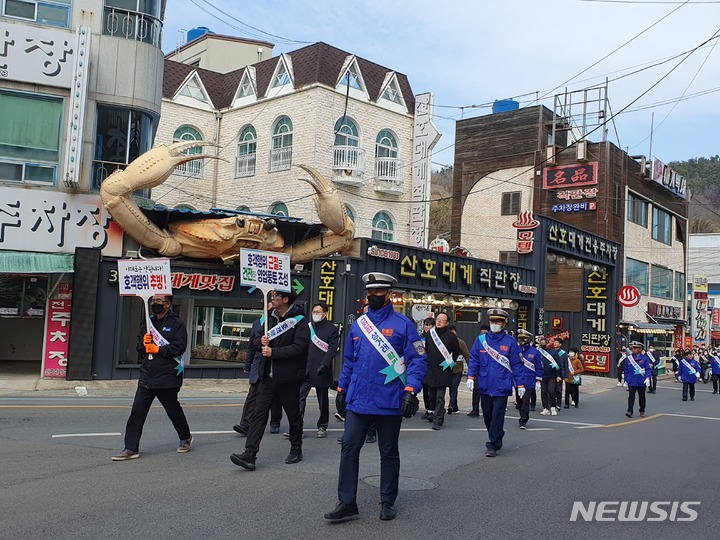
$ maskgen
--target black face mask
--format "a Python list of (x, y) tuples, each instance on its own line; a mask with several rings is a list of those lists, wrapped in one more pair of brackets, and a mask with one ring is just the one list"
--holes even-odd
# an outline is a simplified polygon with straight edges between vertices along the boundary
[(151, 304), (151, 310), (154, 314), (158, 315), (158, 314), (162, 313), (165, 308), (163, 304), (158, 304), (155, 303)]
[(386, 297), (384, 296), (379, 296), (373, 295), (368, 297), (368, 304), (370, 309), (377, 310), (381, 308), (385, 305)]

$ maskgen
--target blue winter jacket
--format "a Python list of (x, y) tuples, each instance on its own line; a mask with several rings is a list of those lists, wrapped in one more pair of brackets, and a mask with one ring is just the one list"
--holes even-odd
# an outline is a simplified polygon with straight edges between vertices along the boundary
[(522, 355), (525, 360), (532, 363), (535, 367), (534, 371), (523, 363), (522, 368), (522, 373), (519, 378), (516, 378), (516, 382), (517, 386), (523, 385), (527, 389), (534, 388), (536, 381), (541, 381), (544, 373), (543, 369), (542, 354), (534, 347), (528, 344), (521, 347)]
[[(679, 367), (680, 378), (683, 383), (688, 383), (695, 384), (699, 378), (701, 370), (699, 363), (695, 359), (689, 360), (687, 358), (683, 358), (680, 362)], [(695, 374), (686, 366), (686, 362), (695, 370)]]
[[(475, 378), (475, 385), (479, 393), (495, 397), (510, 396), (515, 385), (513, 380), (518, 380), (522, 377), (523, 363), (521, 357), (521, 350), (515, 339), (504, 331), (496, 333), (481, 334), (476, 339), (470, 352), (470, 358), (467, 376)], [(484, 335), (489, 346), (502, 355), (508, 358), (512, 373), (497, 361), (491, 357), (482, 344), (481, 339)]]
[(716, 355), (712, 355), (711, 358), (711, 364), (712, 374), (715, 375), (720, 375), (720, 356)]
[[(641, 353), (636, 355), (632, 354), (628, 354), (625, 361), (624, 373), (626, 382), (629, 387), (640, 387), (645, 386), (645, 378), (652, 378), (652, 364), (649, 358)], [(636, 372), (636, 368), (632, 364), (630, 360), (632, 357), (640, 369), (639, 373)]]
[(402, 403), (406, 386), (412, 387), (415, 393), (420, 393), (427, 369), (425, 350), (414, 322), (405, 316), (394, 311), (392, 303), (377, 310), (369, 309), (367, 315), (398, 355), (402, 356), (406, 364), (406, 384), (398, 377), (385, 384), (386, 375), (380, 371), (388, 367), (388, 363), (366, 336), (356, 321), (349, 330), (344, 352), (343, 365), (337, 388), (347, 392), (347, 409), (359, 414), (378, 415), (402, 415)]

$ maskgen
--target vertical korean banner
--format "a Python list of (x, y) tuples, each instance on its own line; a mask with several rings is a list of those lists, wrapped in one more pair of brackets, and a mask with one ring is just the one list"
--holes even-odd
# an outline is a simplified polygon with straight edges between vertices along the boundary
[(263, 301), (265, 316), (265, 333), (267, 333), (267, 296), (270, 291), (275, 291), (291, 292), (291, 282), (290, 257), (286, 254), (248, 249), (240, 249), (240, 258), (241, 285), (260, 289), (263, 293)]
[(693, 345), (708, 346), (710, 331), (709, 333), (710, 314), (708, 307), (708, 284), (707, 277), (694, 275), (693, 280), (692, 303), (691, 302), (692, 313), (692, 339)]
[(68, 357), (71, 304), (71, 299), (50, 299), (47, 317), (47, 325), (45, 339), (45, 354), (43, 360), (42, 376), (50, 378), (62, 378), (66, 377)]
[(609, 278), (607, 272), (593, 271), (587, 274), (585, 285), (585, 293), (583, 330), (581, 338), (581, 349), (584, 360), (585, 371), (592, 372), (610, 373), (611, 341), (612, 337), (608, 332), (607, 324), (608, 312), (608, 300)]

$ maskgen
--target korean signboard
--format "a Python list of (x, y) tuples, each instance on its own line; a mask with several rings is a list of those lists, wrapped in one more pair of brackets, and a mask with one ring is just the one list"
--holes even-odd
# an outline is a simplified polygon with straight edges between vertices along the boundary
[(584, 359), (585, 371), (608, 373), (610, 369), (611, 351), (611, 342), (612, 338), (608, 324), (609, 311), (608, 307), (609, 291), (610, 286), (607, 272), (591, 271), (586, 275), (584, 291), (584, 309), (585, 319), (583, 323), (583, 331), (581, 337), (581, 349)]
[(66, 377), (68, 357), (70, 323), (71, 311), (71, 299), (49, 299), (49, 305), (45, 338), (45, 352), (43, 360), (43, 377), (54, 378), (62, 378)]
[(525, 211), (517, 215), (517, 219), (512, 225), (517, 231), (517, 254), (527, 254), (532, 253), (534, 244), (534, 229), (540, 225), (539, 221), (535, 220), (531, 211)]
[(692, 339), (693, 345), (707, 345), (709, 341), (709, 330), (710, 314), (708, 306), (708, 282), (706, 276), (693, 276), (693, 285), (691, 306), (692, 328)]
[(546, 168), (543, 171), (543, 187), (546, 189), (574, 189), (581, 186), (594, 185), (598, 184), (598, 178), (597, 174), (598, 162), (588, 162), (588, 163)]
[(291, 272), (289, 255), (279, 253), (248, 249), (240, 249), (241, 270), (241, 286), (256, 287), (266, 293), (273, 290), (291, 292), (290, 276)]
[(112, 221), (99, 196), (75, 194), (35, 189), (9, 188), (0, 188), (0, 249), (21, 251), (74, 253), (76, 247), (84, 247), (100, 249), (105, 256), (122, 256), (122, 230)]
[(659, 160), (653, 157), (652, 160), (652, 180), (672, 192), (676, 195), (684, 199), (687, 199), (687, 185), (686, 180), (683, 176), (679, 174)]
[(432, 150), (440, 137), (440, 133), (432, 122), (433, 110), (433, 96), (429, 92), (415, 96), (415, 105), (412, 164), (412, 197), (410, 221), (410, 245), (423, 248), (427, 246), (427, 240), (429, 216), (429, 203), (431, 172), (431, 156)]
[(592, 234), (559, 222), (550, 221), (547, 231), (547, 246), (562, 251), (568, 254), (573, 254), (586, 257), (595, 261), (601, 262), (605, 261), (614, 264), (617, 260), (619, 245), (616, 243), (602, 238)]
[(139, 296), (147, 298), (157, 295), (172, 295), (170, 267), (170, 259), (135, 259), (133, 260), (118, 260), (119, 294), (123, 296)]
[(338, 267), (337, 261), (333, 260), (325, 260), (320, 263), (319, 281), (317, 301), (326, 303), (328, 307), (328, 320), (333, 320), (333, 310), (335, 302), (336, 284), (336, 275)]

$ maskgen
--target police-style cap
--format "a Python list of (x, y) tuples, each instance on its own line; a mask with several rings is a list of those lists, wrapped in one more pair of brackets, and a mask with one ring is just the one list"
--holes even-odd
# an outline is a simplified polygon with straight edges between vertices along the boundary
[(628, 344), (631, 348), (638, 347), (643, 348), (644, 346), (641, 342), (637, 341), (632, 341)]
[(530, 332), (524, 329), (519, 329), (517, 332), (517, 336), (520, 337), (527, 337), (531, 339), (533, 338), (533, 334)]
[(497, 308), (493, 308), (488, 310), (488, 316), (490, 319), (495, 318), (502, 318), (506, 320), (504, 321), (509, 321), (509, 316), (507, 312), (505, 310)]
[(365, 284), (365, 289), (388, 289), (394, 287), (398, 282), (396, 278), (388, 274), (377, 272), (371, 272), (362, 276), (362, 279)]

